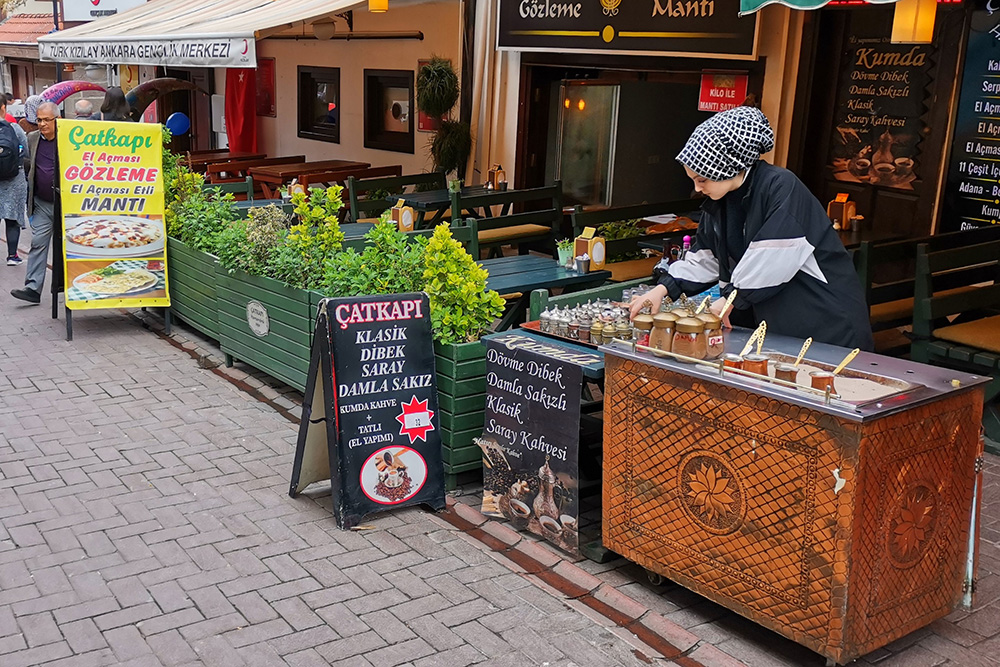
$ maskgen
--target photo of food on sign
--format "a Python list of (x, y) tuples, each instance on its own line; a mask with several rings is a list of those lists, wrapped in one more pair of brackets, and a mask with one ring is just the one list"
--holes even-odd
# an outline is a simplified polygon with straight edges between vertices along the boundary
[(162, 257), (164, 253), (165, 239), (163, 220), (158, 216), (150, 217), (117, 216), (101, 214), (78, 215), (65, 215), (65, 244), (68, 259), (85, 258)]
[(378, 450), (367, 459), (361, 469), (360, 481), (362, 490), (369, 499), (377, 503), (389, 505), (401, 503), (415, 496), (422, 488), (427, 478), (427, 465), (423, 458), (417, 451), (405, 446), (390, 446)]
[(68, 282), (70, 286), (65, 297), (69, 301), (79, 301), (101, 299), (124, 299), (137, 297), (152, 298), (166, 296), (164, 261), (160, 259), (149, 260), (139, 259), (137, 260), (89, 261), (75, 260), (67, 262)]

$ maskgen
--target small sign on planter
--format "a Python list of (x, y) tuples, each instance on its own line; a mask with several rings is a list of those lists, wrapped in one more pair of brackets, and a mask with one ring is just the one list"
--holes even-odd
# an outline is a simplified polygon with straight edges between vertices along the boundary
[(265, 306), (258, 301), (252, 300), (247, 303), (246, 310), (246, 314), (248, 325), (252, 332), (259, 337), (265, 337), (269, 332), (269, 319), (268, 312)]
[(420, 293), (327, 299), (320, 302), (289, 495), (295, 497), (311, 484), (330, 479), (335, 518), (342, 529), (357, 525), (365, 515), (394, 507), (424, 503), (437, 510), (445, 508), (444, 482), (433, 344), (428, 297)]

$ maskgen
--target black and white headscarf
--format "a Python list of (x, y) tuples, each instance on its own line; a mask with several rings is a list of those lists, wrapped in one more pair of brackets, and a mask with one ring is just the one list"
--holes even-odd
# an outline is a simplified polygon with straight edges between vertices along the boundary
[(741, 106), (717, 114), (702, 123), (696, 128), (680, 153), (676, 157), (677, 161), (689, 168), (698, 175), (713, 181), (721, 181), (733, 178), (741, 172), (750, 168), (762, 154), (774, 149), (774, 133), (766, 117), (757, 107)]

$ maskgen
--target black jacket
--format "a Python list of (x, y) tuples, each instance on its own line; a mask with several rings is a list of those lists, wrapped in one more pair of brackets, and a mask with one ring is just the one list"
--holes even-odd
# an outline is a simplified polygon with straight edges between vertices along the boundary
[[(697, 294), (718, 282), (724, 297), (735, 287), (738, 292), (733, 308), (752, 311), (757, 322), (766, 320), (770, 332), (865, 350), (874, 348), (867, 306), (859, 280), (849, 256), (821, 205), (796, 176), (787, 170), (760, 161), (752, 167), (744, 185), (719, 201), (705, 200), (695, 241), (685, 259), (657, 270), (658, 282), (666, 286), (671, 298), (676, 299), (682, 293)], [(726, 199), (739, 197), (745, 217), (742, 233), (727, 233)], [(728, 248), (730, 240), (742, 236), (743, 248)], [(732, 256), (742, 256), (737, 263)]]

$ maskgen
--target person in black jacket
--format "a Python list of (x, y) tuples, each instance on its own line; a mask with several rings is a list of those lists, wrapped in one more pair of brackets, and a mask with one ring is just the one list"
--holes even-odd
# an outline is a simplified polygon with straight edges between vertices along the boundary
[[(707, 196), (695, 239), (684, 259), (668, 265), (664, 260), (656, 268), (657, 287), (633, 300), (631, 310), (634, 315), (647, 306), (657, 313), (665, 295), (675, 300), (683, 293), (695, 295), (718, 283), (724, 298), (734, 289), (738, 290), (733, 309), (751, 312), (756, 323), (766, 319), (770, 332), (871, 351), (874, 347), (867, 306), (850, 257), (820, 203), (793, 173), (760, 160), (760, 155), (773, 149), (773, 132), (765, 115), (756, 108), (744, 106), (717, 114), (698, 126), (677, 158), (695, 184), (695, 190)], [(720, 298), (711, 308), (718, 315), (725, 301)]]

